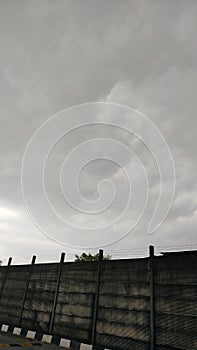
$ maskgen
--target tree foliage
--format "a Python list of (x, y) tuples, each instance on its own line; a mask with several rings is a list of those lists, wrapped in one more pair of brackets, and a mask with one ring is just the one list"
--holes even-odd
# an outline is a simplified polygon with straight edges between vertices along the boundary
[[(99, 260), (99, 253), (98, 253), (94, 255), (90, 254), (82, 253), (80, 256), (76, 254), (75, 255), (75, 262), (82, 262), (97, 261)], [(103, 257), (103, 260), (110, 260), (111, 258), (111, 256), (107, 255)]]

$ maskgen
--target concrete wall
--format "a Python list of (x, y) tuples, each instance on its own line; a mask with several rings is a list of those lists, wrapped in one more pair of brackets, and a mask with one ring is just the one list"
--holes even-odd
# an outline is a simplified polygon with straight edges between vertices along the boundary
[[(155, 306), (156, 328), (156, 343), (166, 347), (164, 349), (184, 349), (197, 350), (197, 253), (192, 254), (180, 255), (172, 255), (157, 258), (155, 265)], [(158, 347), (158, 349), (163, 349), (163, 347)]]
[[(86, 263), (63, 263), (59, 282), (58, 294), (56, 294), (59, 264), (41, 264), (17, 266), (0, 266), (0, 322), (10, 324), (14, 326), (20, 325), (29, 329), (49, 333), (55, 298), (57, 296), (52, 330), (53, 334), (91, 344), (93, 320), (98, 273), (98, 262), (88, 262)], [(150, 350), (150, 294), (151, 290), (149, 258), (141, 259), (102, 261), (95, 339), (95, 344), (111, 349), (120, 350)], [(197, 350), (197, 253), (184, 256), (170, 255), (154, 258), (155, 328), (156, 349), (161, 350), (185, 349), (190, 350)]]
[(150, 297), (149, 282), (148, 259), (138, 259), (139, 260), (104, 261), (101, 277), (100, 293), (96, 338), (96, 343), (109, 348), (120, 349), (149, 349), (149, 344), (150, 333), (149, 330), (149, 301)]

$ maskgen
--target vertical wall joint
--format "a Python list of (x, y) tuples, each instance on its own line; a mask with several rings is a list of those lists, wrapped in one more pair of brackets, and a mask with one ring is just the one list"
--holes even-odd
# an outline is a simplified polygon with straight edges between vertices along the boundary
[(103, 250), (100, 249), (99, 252), (98, 268), (97, 273), (97, 280), (96, 285), (95, 298), (94, 302), (93, 317), (92, 329), (91, 342), (93, 346), (95, 344), (96, 332), (96, 328), (98, 312), (99, 302), (99, 292), (100, 288), (101, 272), (102, 268), (103, 254)]
[(27, 282), (23, 297), (21, 306), (19, 315), (18, 319), (18, 323), (17, 324), (19, 328), (21, 321), (25, 303), (27, 294), (29, 287), (30, 280), (31, 276), (32, 268), (35, 263), (36, 259), (36, 257), (34, 254), (32, 257), (31, 266), (30, 264), (28, 275)]
[(55, 292), (53, 304), (51, 315), (49, 327), (49, 334), (52, 334), (54, 321), (56, 309), (57, 302), (59, 290), (60, 280), (61, 278), (62, 268), (65, 258), (65, 254), (66, 253), (62, 252), (59, 265), (57, 280)]
[(4, 287), (6, 280), (9, 270), (10, 264), (11, 266), (12, 258), (13, 257), (9, 257), (8, 261), (7, 266), (5, 269), (5, 273), (3, 277), (1, 288), (0, 295), (0, 299), (2, 298)]
[(154, 275), (155, 263), (154, 250), (154, 246), (149, 246), (149, 259), (150, 277), (150, 350), (155, 350), (155, 298)]

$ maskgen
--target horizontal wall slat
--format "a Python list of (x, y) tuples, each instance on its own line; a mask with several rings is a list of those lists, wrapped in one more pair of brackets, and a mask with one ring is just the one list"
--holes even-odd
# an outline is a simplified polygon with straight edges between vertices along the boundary
[(123, 323), (119, 322), (111, 322), (104, 320), (98, 320), (97, 325), (97, 333), (104, 333), (109, 335), (113, 335), (121, 337), (129, 337), (136, 340), (147, 341), (148, 343), (149, 339), (149, 327), (142, 327), (138, 325), (134, 325), (130, 324), (129, 326)]
[(106, 294), (123, 295), (144, 296), (148, 296), (150, 295), (149, 284), (147, 283), (134, 283), (136, 284), (128, 283), (120, 283), (118, 280), (117, 282), (113, 282), (106, 283), (108, 282), (102, 283), (101, 281), (100, 289), (100, 293), (101, 295)]
[(143, 325), (148, 326), (149, 324), (149, 312), (141, 311), (131, 311), (127, 309), (113, 308), (99, 307), (99, 308), (98, 318), (101, 319), (108, 321), (121, 322)]
[(197, 348), (197, 338), (196, 334), (189, 333), (183, 332), (178, 332), (174, 330), (159, 329), (157, 326), (156, 333), (156, 338), (157, 344), (161, 345), (170, 346), (174, 347), (178, 349), (191, 350), (196, 350)]
[(119, 337), (115, 335), (111, 335), (104, 333), (101, 334), (97, 333), (96, 336), (96, 343), (99, 344), (105, 348), (116, 350), (131, 350), (129, 349), (136, 350), (148, 350), (149, 348), (149, 344), (148, 342), (144, 342), (137, 340), (135, 340), (129, 337)]
[(155, 304), (156, 312), (164, 312), (182, 314), (195, 315), (197, 318), (197, 300), (189, 301), (191, 300), (185, 300), (183, 303), (183, 300), (180, 300), (168, 298), (160, 298), (162, 297), (155, 299)]
[(100, 295), (99, 301), (99, 305), (102, 307), (103, 306), (107, 307), (112, 307), (116, 308), (118, 304), (119, 309), (120, 308), (126, 308), (129, 310), (141, 310), (145, 311), (149, 310), (149, 298), (147, 297), (133, 297), (131, 298), (123, 296), (118, 297), (110, 295), (109, 297), (106, 295)]
[(156, 316), (156, 325), (161, 328), (170, 330), (175, 329), (176, 331), (183, 332), (195, 333), (196, 331), (196, 337), (197, 335), (197, 326), (196, 328), (197, 319), (196, 317), (187, 315), (185, 316), (180, 314), (164, 313), (156, 313), (155, 318)]

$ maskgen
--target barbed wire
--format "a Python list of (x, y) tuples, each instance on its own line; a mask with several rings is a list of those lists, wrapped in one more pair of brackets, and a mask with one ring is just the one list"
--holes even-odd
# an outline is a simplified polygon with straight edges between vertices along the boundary
[[(142, 248), (131, 248), (109, 249), (104, 249), (104, 256), (109, 255), (113, 259), (120, 259), (138, 257), (146, 257), (150, 254), (147, 246)], [(197, 243), (193, 244), (167, 245), (161, 245), (155, 246), (155, 253), (158, 254), (162, 252), (168, 251), (174, 251), (193, 250), (197, 249)], [(55, 254), (44, 254), (36, 255), (36, 263), (40, 263), (59, 262), (61, 253), (57, 253)], [(16, 256), (12, 257), (12, 264), (30, 264), (32, 259), (32, 255), (22, 256)], [(75, 260), (75, 253), (67, 251), (65, 261), (70, 262)], [(6, 265), (8, 261), (8, 256), (3, 256), (5, 257), (0, 257), (1, 262), (2, 260), (2, 265)], [(92, 252), (94, 255), (97, 251)]]

